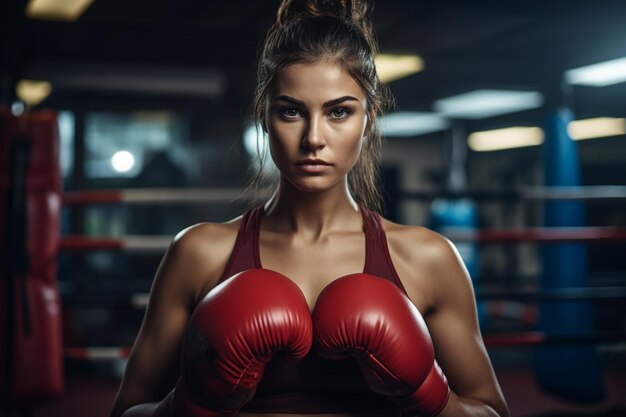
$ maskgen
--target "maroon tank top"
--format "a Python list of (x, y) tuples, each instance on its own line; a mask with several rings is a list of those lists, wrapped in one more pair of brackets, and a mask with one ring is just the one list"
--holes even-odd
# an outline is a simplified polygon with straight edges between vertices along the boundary
[[(358, 412), (378, 410), (388, 410), (389, 416), (399, 415), (395, 406), (387, 397), (373, 393), (367, 386), (362, 378), (359, 368), (353, 359), (339, 360), (329, 360), (320, 357), (312, 351), (303, 360), (295, 362), (276, 358), (269, 362), (262, 380), (253, 399), (243, 407), (242, 411), (261, 413), (292, 413), (313, 414)], [(377, 213), (361, 207), (366, 244), (365, 266), (362, 272), (384, 278), (392, 282), (407, 294), (392, 263), (380, 217)], [(263, 214), (263, 205), (247, 210), (243, 217), (234, 248), (220, 282), (235, 274), (248, 269), (261, 268), (259, 245), (260, 221)]]

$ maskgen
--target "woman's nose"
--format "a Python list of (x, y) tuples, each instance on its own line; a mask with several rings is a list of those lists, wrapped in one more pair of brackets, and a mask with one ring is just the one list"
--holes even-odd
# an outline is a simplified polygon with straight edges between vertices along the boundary
[(324, 147), (326, 143), (323, 135), (322, 130), (320, 125), (322, 121), (316, 118), (312, 118), (310, 122), (307, 129), (304, 133), (302, 141), (302, 146), (307, 149), (314, 150), (312, 151), (318, 150)]

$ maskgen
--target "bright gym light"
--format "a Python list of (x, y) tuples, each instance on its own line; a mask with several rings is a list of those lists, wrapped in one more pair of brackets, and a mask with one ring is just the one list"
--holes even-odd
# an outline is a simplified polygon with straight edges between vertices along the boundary
[(93, 2), (95, 0), (30, 0), (26, 8), (26, 17), (33, 19), (67, 21), (74, 21), (78, 19)]
[(621, 58), (581, 67), (565, 71), (565, 80), (570, 84), (601, 87), (619, 83), (626, 81), (626, 57)]
[(267, 133), (262, 130), (261, 127), (253, 123), (247, 125), (244, 131), (243, 136), (243, 140), (244, 148), (248, 154), (252, 157), (257, 157), (259, 152), (262, 155), (269, 153), (269, 146)]
[(49, 81), (35, 80), (20, 80), (16, 85), (16, 94), (19, 99), (30, 106), (35, 106), (41, 102), (51, 94), (52, 90), (52, 85)]
[(445, 117), (465, 119), (480, 119), (541, 107), (543, 103), (543, 96), (539, 92), (531, 91), (495, 90), (485, 89), (483, 90), (477, 90), (462, 94), (438, 100), (434, 102), (434, 109)]
[(570, 122), (568, 126), (568, 132), (572, 139), (577, 140), (583, 140), (604, 137), (617, 136), (626, 134), (626, 118), (621, 118), (599, 117), (597, 118), (583, 119)]
[(128, 151), (123, 150), (117, 152), (112, 156), (111, 161), (112, 166), (116, 172), (123, 173), (130, 171), (133, 167), (135, 163), (135, 159), (132, 153)]
[(263, 171), (268, 174), (275, 174), (277, 169), (271, 157), (269, 147), (269, 139), (267, 133), (263, 131), (260, 126), (254, 123), (250, 123), (245, 128), (243, 135), (243, 142), (244, 148), (252, 160), (255, 166), (259, 167), (260, 163), (259, 156), (261, 156), (263, 163)]
[(383, 136), (400, 137), (411, 137), (433, 132), (445, 130), (449, 127), (450, 122), (446, 119), (434, 113), (418, 112), (396, 112), (384, 116), (380, 118), (381, 131)]
[(542, 129), (538, 127), (512, 127), (508, 128), (498, 129), (493, 130), (474, 132), (469, 135), (468, 140), (468, 147), (474, 151), (492, 151), (531, 146), (539, 145), (543, 143), (544, 138), (544, 134)]
[(377, 73), (381, 81), (387, 83), (419, 72), (424, 69), (424, 62), (419, 56), (415, 55), (382, 54), (380, 54), (375, 57), (375, 64)]

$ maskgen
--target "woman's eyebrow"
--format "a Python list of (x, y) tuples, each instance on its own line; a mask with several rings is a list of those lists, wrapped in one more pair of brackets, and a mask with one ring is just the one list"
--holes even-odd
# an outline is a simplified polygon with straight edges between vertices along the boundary
[(303, 102), (294, 98), (284, 95), (282, 95), (275, 98), (274, 99), (275, 103), (277, 101), (285, 101), (301, 107), (305, 107)]
[(357, 98), (350, 96), (345, 96), (325, 102), (323, 105), (324, 108), (331, 107), (344, 102), (349, 101), (354, 101), (358, 102), (359, 101)]
[[(351, 96), (344, 96), (339, 98), (327, 101), (323, 104), (323, 108), (328, 108), (347, 101), (360, 101), (356, 98)], [(301, 107), (305, 107), (304, 102), (301, 101), (289, 96), (282, 95), (275, 98), (274, 101), (280, 101), (280, 100), (289, 102), (293, 104)]]

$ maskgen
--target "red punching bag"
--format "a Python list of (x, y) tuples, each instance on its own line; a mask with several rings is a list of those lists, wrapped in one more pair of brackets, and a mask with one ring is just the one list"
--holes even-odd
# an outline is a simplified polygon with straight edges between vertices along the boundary
[(57, 118), (55, 112), (43, 111), (16, 117), (6, 110), (0, 108), (0, 409), (29, 406), (57, 397), (63, 391), (63, 364), (60, 296), (56, 281), (56, 264), (60, 235), (61, 183), (59, 156), (59, 140)]

